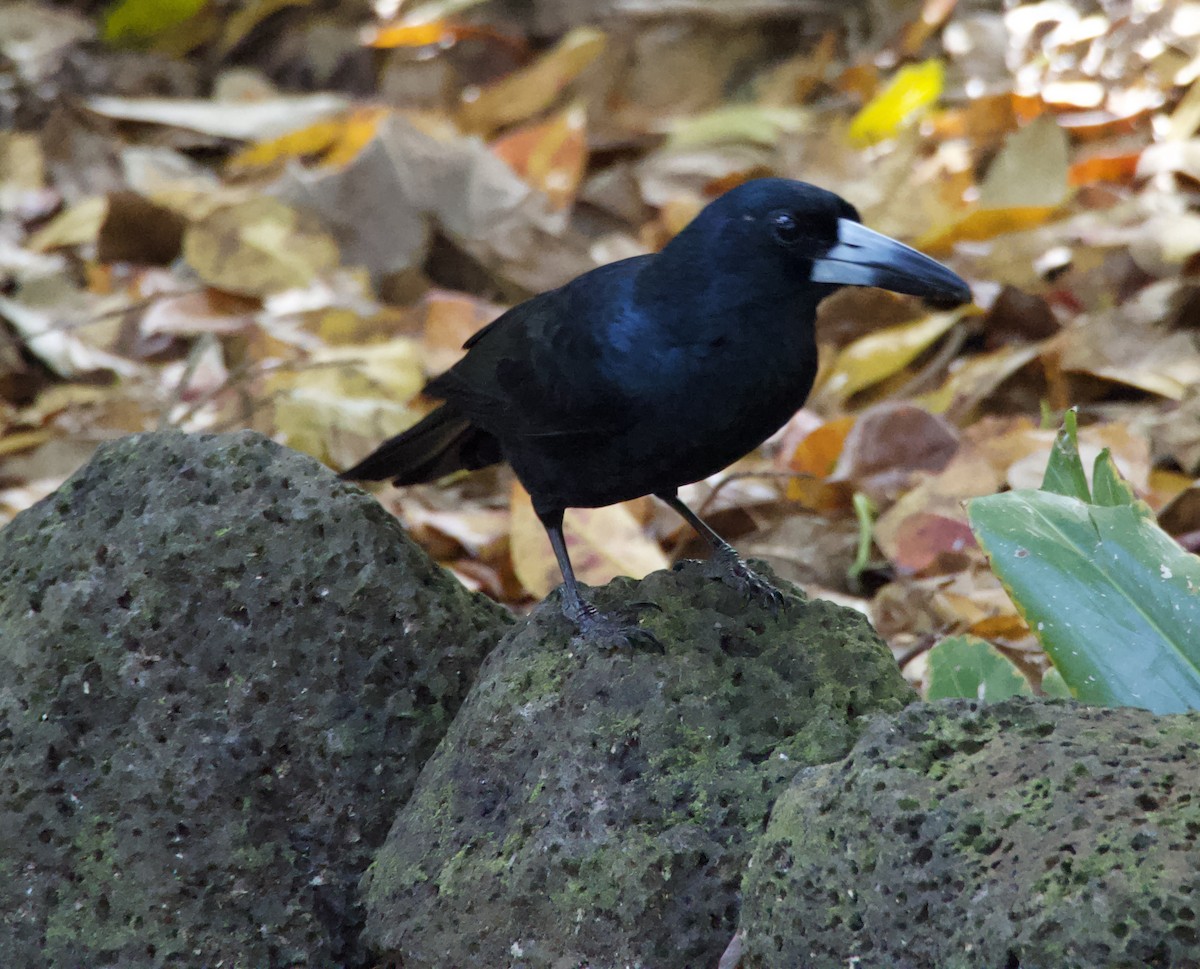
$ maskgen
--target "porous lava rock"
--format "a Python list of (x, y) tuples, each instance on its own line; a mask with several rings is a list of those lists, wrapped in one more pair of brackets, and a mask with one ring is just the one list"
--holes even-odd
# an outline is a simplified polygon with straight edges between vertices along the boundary
[(50, 497), (18, 516), (0, 534), (0, 962), (7, 969), (120, 966), (353, 967), (368, 961), (359, 943), (358, 880), (470, 686), (482, 657), (511, 623), (506, 614), (435, 567), (376, 502), (311, 460), (247, 432), (227, 436), (139, 435), (101, 447), (92, 461)]
[(1137, 709), (1086, 708), (1072, 703), (1013, 699), (989, 707), (966, 701), (911, 705), (898, 715), (875, 720), (845, 760), (803, 771), (779, 800), (750, 866), (742, 915), (744, 969), (924, 969), (1168, 969), (1200, 966), (1200, 713), (1162, 717)]
[(743, 869), (773, 801), (799, 767), (841, 757), (855, 741), (864, 714), (898, 710), (914, 698), (889, 653), (861, 615), (824, 601), (790, 598), (778, 614), (708, 577), (699, 563), (686, 563), (672, 572), (654, 573), (638, 583), (620, 579), (593, 594), (599, 608), (612, 612), (635, 610), (665, 648), (607, 651), (577, 641), (553, 596), (489, 656), (470, 695), (402, 811), (366, 878), (367, 938), (385, 960), (408, 969), (643, 967), (713, 969), (736, 926)]

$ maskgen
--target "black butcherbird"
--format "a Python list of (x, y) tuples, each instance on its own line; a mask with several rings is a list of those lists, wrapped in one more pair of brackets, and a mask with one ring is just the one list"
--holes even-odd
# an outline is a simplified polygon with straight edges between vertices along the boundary
[(629, 641), (638, 638), (637, 629), (600, 614), (579, 592), (561, 530), (566, 507), (598, 507), (653, 493), (680, 514), (710, 544), (721, 578), (747, 592), (779, 595), (741, 562), (734, 550), (677, 498), (678, 487), (711, 476), (762, 443), (803, 405), (818, 369), (814, 325), (818, 302), (842, 286), (874, 286), (948, 305), (971, 301), (970, 290), (959, 276), (921, 253), (863, 226), (856, 210), (839, 196), (802, 182), (770, 178), (743, 183), (712, 202), (658, 254), (628, 258), (596, 269), (514, 307), (472, 337), (462, 361), (426, 385), (425, 394), (445, 401), (418, 424), (390, 440), (342, 475), (345, 479), (393, 480), (397, 486), (432, 481), (452, 472), (508, 461), (527, 490), (552, 543), (564, 579), (563, 610), (585, 636)]

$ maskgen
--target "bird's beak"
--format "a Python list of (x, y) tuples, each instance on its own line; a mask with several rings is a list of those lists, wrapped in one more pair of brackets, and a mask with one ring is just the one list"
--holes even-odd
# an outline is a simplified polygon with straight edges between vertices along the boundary
[(853, 220), (843, 218), (838, 221), (838, 242), (814, 262), (811, 277), (814, 282), (856, 286), (871, 286), (920, 297), (942, 304), (956, 305), (973, 301), (970, 289), (962, 278), (938, 262), (903, 244), (872, 230)]

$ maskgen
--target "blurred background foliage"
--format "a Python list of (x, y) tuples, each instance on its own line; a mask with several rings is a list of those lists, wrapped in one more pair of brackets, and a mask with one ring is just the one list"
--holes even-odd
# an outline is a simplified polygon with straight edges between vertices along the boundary
[[(816, 182), (849, 198), (869, 225), (941, 257), (973, 285), (977, 307), (941, 314), (893, 294), (849, 290), (825, 302), (819, 325), (823, 369), (808, 406), (760, 451), (685, 495), (726, 536), (808, 590), (866, 611), (914, 683), (982, 693), (986, 670), (998, 669), (997, 694), (1040, 688), (1049, 663), (1037, 635), (993, 573), (968, 521), (965, 501), (1041, 484), (1062, 412), (1077, 405), (1080, 466), (1091, 471), (1103, 449), (1153, 523), (1181, 553), (1200, 548), (1200, 211), (1200, 4), (1174, 1), (1005, 3), (944, 0), (442, 0), (421, 4), (276, 0), (121, 0), (111, 3), (9, 2), (0, 8), (0, 523), (55, 489), (104, 439), (163, 426), (214, 432), (249, 426), (340, 468), (426, 412), (422, 381), (456, 361), (462, 341), (512, 303), (606, 261), (659, 248), (713, 196), (749, 177), (779, 175)], [(558, 583), (555, 563), (526, 497), (507, 471), (496, 469), (436, 486), (379, 492), (420, 543), (470, 586), (520, 609)], [(698, 550), (673, 514), (649, 500), (567, 514), (572, 554), (583, 582), (648, 571)], [(930, 671), (929, 648), (952, 635), (948, 648)]]

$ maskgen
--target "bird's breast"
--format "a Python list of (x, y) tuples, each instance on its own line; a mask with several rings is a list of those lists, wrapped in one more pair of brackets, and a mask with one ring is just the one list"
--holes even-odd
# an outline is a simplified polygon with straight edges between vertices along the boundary
[(673, 465), (681, 482), (707, 477), (751, 451), (782, 426), (804, 403), (817, 371), (816, 343), (777, 343), (759, 346), (726, 335), (707, 344), (678, 346), (630, 357), (627, 373), (636, 372), (636, 378), (624, 380), (624, 387), (633, 393), (639, 428), (635, 433), (644, 437), (660, 436), (662, 447), (647, 463), (661, 466), (664, 474)]

